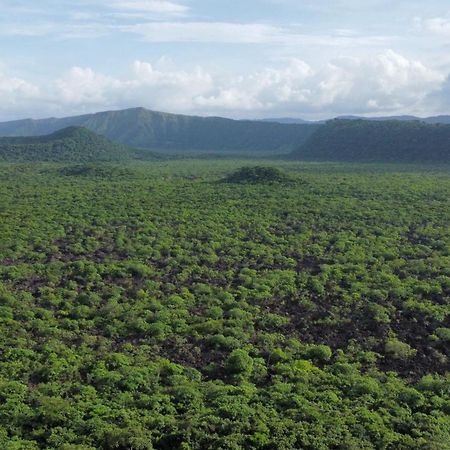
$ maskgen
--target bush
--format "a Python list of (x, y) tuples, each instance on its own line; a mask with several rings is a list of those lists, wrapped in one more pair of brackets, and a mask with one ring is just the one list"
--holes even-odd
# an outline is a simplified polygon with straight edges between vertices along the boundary
[(437, 328), (435, 331), (435, 335), (437, 336), (440, 341), (446, 342), (450, 342), (450, 328)]
[(400, 360), (405, 360), (413, 358), (416, 354), (418, 352), (408, 344), (401, 341), (395, 338), (393, 338), (386, 341), (385, 348), (385, 352), (393, 358)]
[(253, 360), (245, 350), (237, 349), (233, 351), (228, 357), (225, 365), (227, 372), (234, 374), (245, 374), (249, 375), (252, 371), (253, 367)]
[(326, 345), (313, 345), (309, 347), (307, 351), (307, 355), (308, 359), (319, 362), (324, 362), (329, 361), (332, 355), (332, 351), (330, 347)]

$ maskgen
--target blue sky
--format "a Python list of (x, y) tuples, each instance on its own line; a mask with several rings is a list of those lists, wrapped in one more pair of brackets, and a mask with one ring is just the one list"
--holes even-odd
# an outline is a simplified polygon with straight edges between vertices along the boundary
[(450, 3), (445, 0), (230, 0), (39, 0), (0, 0), (0, 120), (33, 117), (59, 116), (138, 106), (173, 112), (241, 118), (289, 116), (316, 119), (345, 114), (384, 115), (399, 114), (433, 115), (449, 113), (450, 85)]

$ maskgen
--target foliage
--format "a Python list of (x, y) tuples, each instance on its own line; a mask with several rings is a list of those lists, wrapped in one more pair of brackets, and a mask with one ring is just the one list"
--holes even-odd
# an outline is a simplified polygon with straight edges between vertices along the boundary
[(116, 142), (133, 147), (165, 152), (169, 151), (182, 152), (190, 151), (242, 153), (288, 153), (302, 143), (317, 129), (318, 125), (308, 124), (284, 124), (256, 121), (233, 120), (216, 117), (201, 117), (171, 114), (147, 110), (143, 108), (135, 108), (119, 111), (112, 111), (60, 119), (22, 120), (12, 122), (0, 123), (0, 135), (21, 136), (47, 134), (68, 126), (84, 127), (103, 135)]
[(283, 450), (306, 449), (450, 449), (449, 319), (450, 293), (449, 172), (396, 166), (272, 163), (299, 183), (217, 183), (244, 164), (240, 161), (165, 161), (99, 165), (17, 164), (0, 166), (0, 449), (156, 449), (236, 449)]
[(275, 167), (265, 166), (247, 166), (241, 168), (227, 176), (224, 181), (228, 183), (277, 183), (290, 181), (289, 177), (279, 169)]
[(49, 161), (58, 162), (80, 162), (103, 161), (115, 161), (129, 159), (132, 155), (132, 151), (126, 147), (115, 143), (86, 129), (77, 127), (70, 127), (45, 136), (23, 137), (4, 137), (0, 138), (0, 160), (15, 162)]
[(328, 122), (317, 130), (304, 144), (300, 144), (298, 149), (293, 152), (291, 156), (295, 159), (322, 161), (367, 162), (389, 162), (450, 164), (449, 144), (450, 140), (450, 125), (436, 124), (427, 124), (417, 121), (387, 121), (347, 120), (337, 119)]
[(412, 358), (417, 354), (416, 350), (412, 348), (409, 344), (403, 342), (395, 338), (386, 340), (385, 349), (386, 354), (391, 356), (393, 358), (403, 360), (407, 359)]

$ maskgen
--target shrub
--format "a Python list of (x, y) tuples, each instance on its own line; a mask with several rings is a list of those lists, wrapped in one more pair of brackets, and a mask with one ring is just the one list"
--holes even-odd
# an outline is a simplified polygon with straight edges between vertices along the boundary
[(387, 340), (385, 344), (385, 349), (386, 353), (392, 357), (392, 358), (400, 360), (404, 360), (412, 358), (416, 355), (417, 351), (408, 344), (401, 341), (395, 338), (390, 338), (392, 339)]
[(435, 335), (437, 336), (440, 341), (446, 342), (450, 342), (450, 328), (437, 328), (435, 331)]
[(309, 347), (307, 351), (307, 355), (308, 359), (310, 359), (314, 361), (323, 362), (329, 361), (332, 355), (332, 351), (330, 347), (326, 345), (313, 345)]
[(234, 374), (245, 374), (249, 375), (252, 371), (253, 367), (253, 360), (245, 350), (240, 349), (236, 349), (229, 355), (226, 361), (225, 367), (228, 372)]

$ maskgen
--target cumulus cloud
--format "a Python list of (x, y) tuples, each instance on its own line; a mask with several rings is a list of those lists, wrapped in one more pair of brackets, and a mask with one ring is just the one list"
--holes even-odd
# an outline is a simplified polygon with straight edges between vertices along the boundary
[(143, 105), (149, 107), (188, 111), (192, 106), (192, 98), (204, 94), (212, 88), (213, 82), (212, 76), (200, 67), (195, 67), (189, 71), (168, 68), (167, 62), (163, 60), (154, 64), (137, 60), (132, 65), (127, 76), (120, 78), (116, 78), (95, 72), (90, 68), (73, 67), (54, 83), (54, 91), (51, 95), (55, 102), (59, 104), (62, 109), (82, 108), (83, 111), (107, 108), (116, 108)]
[(248, 109), (288, 113), (323, 113), (329, 111), (335, 113), (376, 113), (420, 108), (422, 102), (430, 91), (444, 80), (443, 75), (425, 66), (418, 61), (410, 60), (388, 49), (374, 58), (367, 59), (351, 58), (338, 58), (322, 67), (313, 68), (300, 59), (290, 59), (284, 68), (276, 68), (265, 69), (249, 76), (236, 78), (210, 96), (194, 99), (198, 104), (212, 109), (217, 108), (233, 110)]
[(23, 79), (16, 77), (12, 77), (2, 72), (2, 66), (0, 66), (0, 96), (1, 100), (0, 107), (0, 113), (2, 112), (7, 113), (15, 117), (21, 114), (31, 113), (35, 111), (36, 102), (39, 102), (42, 98), (42, 93), (39, 87)]
[(39, 95), (39, 88), (36, 86), (22, 79), (14, 77), (10, 77), (0, 72), (0, 92), (2, 99), (2, 103), (14, 102), (22, 98), (26, 99), (33, 98), (37, 98)]
[(57, 97), (63, 103), (78, 105), (81, 104), (103, 104), (108, 105), (110, 101), (110, 94), (115, 91), (120, 91), (124, 84), (119, 80), (95, 72), (89, 68), (74, 67), (61, 78), (56, 80), (55, 85)]
[(5, 91), (11, 100), (26, 109), (28, 98), (41, 101), (49, 111), (61, 111), (65, 114), (137, 106), (176, 112), (204, 114), (219, 114), (238, 117), (251, 117), (281, 115), (329, 116), (352, 113), (391, 113), (428, 111), (430, 94), (443, 86), (446, 76), (419, 61), (413, 60), (391, 50), (387, 50), (371, 58), (340, 57), (323, 64), (314, 65), (297, 58), (290, 58), (276, 65), (252, 73), (227, 76), (222, 73), (212, 73), (199, 66), (183, 70), (165, 59), (152, 64), (146, 61), (135, 61), (123, 77), (115, 77), (97, 72), (90, 68), (74, 67), (60, 77), (47, 89), (40, 89), (18, 78), (0, 79), (0, 92), (4, 98)]
[(380, 85), (383, 91), (389, 94), (406, 89), (416, 91), (411, 93), (416, 96), (418, 92), (425, 90), (437, 82), (443, 81), (443, 77), (439, 72), (427, 67), (419, 61), (414, 60), (410, 60), (403, 56), (391, 50), (387, 50), (384, 54), (380, 55), (375, 62), (375, 66), (379, 69), (381, 75), (380, 80)]

